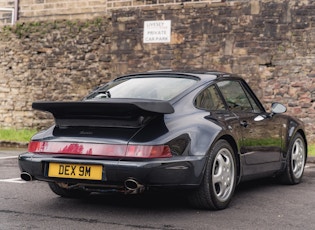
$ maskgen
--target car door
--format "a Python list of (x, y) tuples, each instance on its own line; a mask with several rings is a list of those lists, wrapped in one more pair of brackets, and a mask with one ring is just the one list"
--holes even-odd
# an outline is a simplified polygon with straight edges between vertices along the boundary
[(282, 126), (281, 121), (275, 116), (270, 117), (266, 112), (249, 87), (242, 79), (229, 79), (218, 82), (217, 85), (225, 100), (230, 111), (234, 113), (238, 118), (239, 128), (242, 138), (240, 144), (240, 151), (243, 168), (243, 175), (261, 174), (274, 171), (280, 169), (281, 165)]

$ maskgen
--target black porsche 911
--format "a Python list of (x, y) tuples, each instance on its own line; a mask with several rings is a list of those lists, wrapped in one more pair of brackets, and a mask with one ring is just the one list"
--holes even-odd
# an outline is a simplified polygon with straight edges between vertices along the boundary
[(46, 181), (54, 193), (63, 197), (79, 197), (86, 196), (93, 192), (117, 192), (125, 194), (141, 193), (153, 188), (185, 190), (191, 204), (195, 207), (209, 209), (225, 209), (229, 204), (237, 184), (243, 181), (263, 177), (274, 177), (284, 184), (297, 184), (301, 181), (307, 156), (307, 141), (303, 123), (297, 119), (282, 114), (287, 110), (285, 106), (279, 103), (273, 103), (268, 113), (245, 81), (240, 77), (226, 73), (214, 71), (194, 72), (155, 71), (122, 76), (96, 89), (81, 101), (75, 102), (34, 102), (32, 106), (37, 110), (50, 112), (54, 116), (55, 125), (35, 135), (29, 143), (28, 152), (18, 156), (22, 179)]

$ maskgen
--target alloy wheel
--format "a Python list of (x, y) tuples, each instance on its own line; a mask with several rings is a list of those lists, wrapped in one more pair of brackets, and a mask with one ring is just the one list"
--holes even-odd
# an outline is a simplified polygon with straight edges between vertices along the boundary
[(303, 173), (305, 161), (305, 149), (303, 141), (299, 138), (297, 138), (294, 143), (292, 147), (291, 165), (293, 173), (295, 177), (296, 178), (300, 178)]
[(235, 169), (232, 154), (228, 149), (224, 148), (222, 148), (217, 154), (213, 163), (212, 174), (212, 184), (215, 195), (217, 199), (223, 202), (230, 198), (231, 191), (232, 193), (233, 191), (233, 187), (235, 175)]

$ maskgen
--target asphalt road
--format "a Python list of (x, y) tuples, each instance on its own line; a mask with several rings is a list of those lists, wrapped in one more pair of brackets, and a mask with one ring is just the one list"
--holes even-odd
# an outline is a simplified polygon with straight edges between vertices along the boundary
[(84, 200), (68, 199), (60, 198), (52, 193), (45, 182), (24, 182), (19, 179), (19, 170), (17, 164), (17, 155), (22, 151), (0, 150), (0, 229), (16, 230), (27, 229), (108, 229), (112, 230), (131, 229), (157, 229), (170, 230), (193, 229), (275, 229), (279, 230), (304, 229), (315, 229), (315, 164), (307, 164), (304, 177), (303, 183), (293, 186), (281, 186), (271, 179), (266, 179), (242, 184), (238, 186), (233, 200), (229, 208), (222, 211), (210, 211), (193, 209), (185, 202), (185, 197), (175, 193), (151, 194), (136, 196), (94, 195)]

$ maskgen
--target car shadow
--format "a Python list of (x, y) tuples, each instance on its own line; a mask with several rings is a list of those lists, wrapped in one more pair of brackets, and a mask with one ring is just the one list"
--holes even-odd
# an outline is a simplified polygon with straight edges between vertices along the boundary
[(158, 191), (154, 192), (148, 192), (141, 194), (130, 195), (118, 194), (92, 194), (88, 197), (82, 201), (91, 204), (96, 205), (118, 207), (132, 208), (141, 209), (146, 209), (151, 208), (158, 210), (158, 209), (177, 208), (187, 208), (189, 207), (186, 196), (184, 195), (182, 191)]
[[(87, 205), (91, 207), (98, 208), (106, 207), (113, 210), (122, 208), (128, 210), (148, 210), (148, 209), (157, 211), (162, 210), (166, 211), (169, 210), (197, 210), (190, 205), (187, 198), (188, 192), (178, 190), (165, 191), (167, 190), (159, 190), (157, 191), (152, 191), (141, 194), (132, 195), (128, 195), (113, 193), (104, 194), (94, 193), (87, 197), (79, 199), (65, 199), (69, 202), (69, 200), (74, 203), (78, 205)], [(254, 194), (263, 190), (268, 190), (272, 188), (281, 186), (275, 179), (271, 178), (266, 178), (253, 181), (245, 182), (242, 183), (237, 186), (235, 192), (231, 205), (232, 207), (240, 201), (237, 201), (245, 197), (249, 194), (256, 195)], [(64, 198), (59, 198), (59, 201), (64, 200)]]
[[(196, 209), (189, 204), (187, 197), (187, 192), (180, 190), (159, 190), (155, 191), (147, 191), (141, 194), (132, 195), (128, 195), (113, 193), (99, 194), (101, 193), (93, 193), (87, 197), (81, 198), (63, 198), (56, 196), (50, 200), (50, 210), (59, 210), (60, 205), (69, 211), (80, 209), (88, 210), (92, 212), (97, 210), (101, 213), (107, 212), (128, 213), (136, 212), (145, 215), (149, 212), (154, 212), (158, 213), (162, 212), (166, 212), (170, 213), (191, 211), (191, 213), (195, 213), (208, 212), (208, 210)], [(223, 212), (229, 212), (235, 209), (242, 209), (242, 207), (256, 206), (260, 205), (263, 200), (271, 194), (275, 194), (275, 192), (280, 190), (285, 189), (286, 185), (281, 185), (275, 178), (264, 178), (261, 179), (240, 183), (236, 188), (232, 201), (227, 209), (223, 210)], [(275, 197), (270, 199), (276, 199), (279, 195), (275, 195)]]
[(263, 188), (275, 187), (282, 186), (275, 178), (271, 177), (266, 177), (268, 178), (264, 178), (248, 181), (246, 181), (241, 183), (236, 187), (235, 194), (239, 194), (251, 192), (254, 192)]

